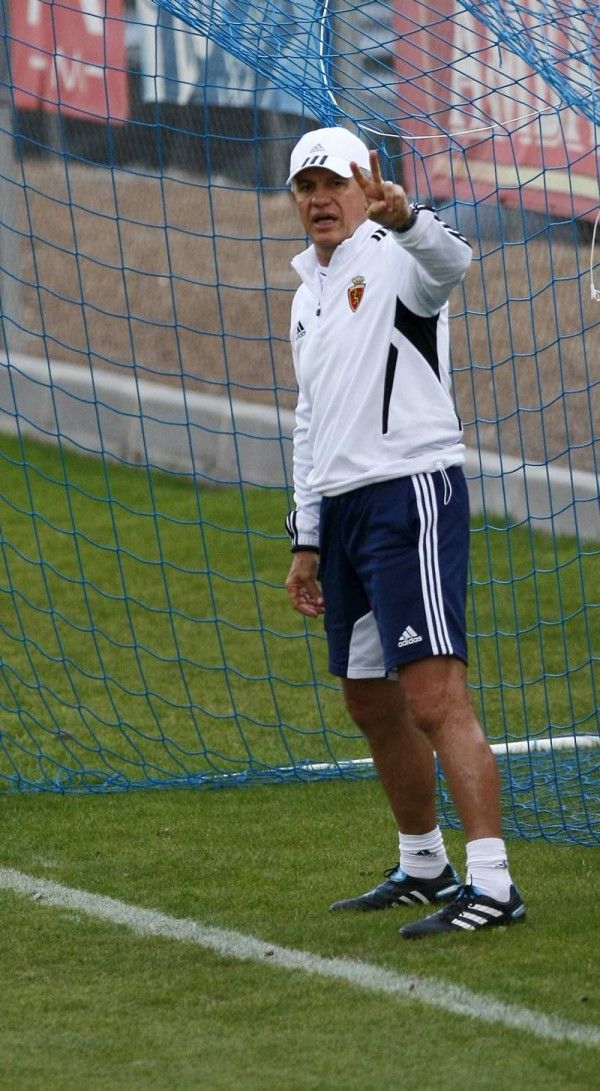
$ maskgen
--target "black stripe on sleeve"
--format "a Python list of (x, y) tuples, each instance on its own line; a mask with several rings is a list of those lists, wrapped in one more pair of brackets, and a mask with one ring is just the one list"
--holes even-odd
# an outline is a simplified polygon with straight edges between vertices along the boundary
[(292, 542), (292, 548), (298, 544), (297, 521), (297, 513), (296, 509), (292, 509), (285, 518), (285, 528)]

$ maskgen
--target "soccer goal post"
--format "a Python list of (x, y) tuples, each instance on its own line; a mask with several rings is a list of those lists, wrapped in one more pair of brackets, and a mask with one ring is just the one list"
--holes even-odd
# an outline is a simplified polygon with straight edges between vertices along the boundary
[[(451, 299), (453, 382), (464, 429), (473, 520), (469, 602), (470, 682), (473, 700), (503, 772), (506, 833), (588, 843), (600, 841), (598, 643), (600, 513), (598, 503), (598, 259), (593, 238), (599, 199), (595, 129), (599, 113), (597, 4), (315, 1), (302, 0), (104, 0), (103, 4), (26, 5), (0, 0), (6, 43), (2, 144), (11, 150), (0, 165), (2, 352), (0, 360), (0, 791), (103, 792), (166, 786), (205, 787), (374, 775), (365, 744), (343, 710), (337, 681), (328, 675), (322, 627), (291, 612), (283, 587), (290, 556), (282, 522), (291, 503), (291, 444), (295, 387), (288, 341), (289, 311), (296, 280), (289, 261), (304, 245), (284, 186), (290, 149), (305, 130), (325, 124), (345, 124), (379, 150), (386, 173), (471, 239), (475, 258), (464, 288)], [(438, 789), (443, 820), (457, 824), (441, 770)]]

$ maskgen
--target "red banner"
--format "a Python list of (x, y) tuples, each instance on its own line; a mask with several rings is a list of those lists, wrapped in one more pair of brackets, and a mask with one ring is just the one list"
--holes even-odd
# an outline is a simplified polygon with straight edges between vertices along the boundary
[(22, 109), (56, 111), (85, 120), (118, 122), (128, 118), (128, 92), (123, 5), (123, 0), (10, 0), (10, 24), (11, 58), (15, 107)]
[[(526, 62), (499, 44), (481, 22), (452, 0), (437, 0), (435, 14), (430, 3), (417, 2), (399, 6), (395, 27), (399, 36), (397, 63), (401, 109), (400, 129), (406, 133), (405, 148), (412, 148), (412, 156), (405, 156), (405, 184), (423, 200), (494, 200), (559, 216), (595, 216), (598, 203), (598, 188), (594, 123), (558, 101), (558, 95)], [(591, 79), (582, 62), (582, 84)]]

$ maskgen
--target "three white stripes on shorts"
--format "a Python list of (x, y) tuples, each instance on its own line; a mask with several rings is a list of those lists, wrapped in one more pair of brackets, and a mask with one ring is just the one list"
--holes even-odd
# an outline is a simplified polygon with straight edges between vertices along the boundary
[(419, 550), (420, 573), (428, 632), (432, 649), (433, 655), (452, 655), (453, 649), (446, 623), (438, 556), (437, 524), (438, 512), (437, 499), (432, 475), (427, 473), (415, 475), (411, 478), (415, 492), (420, 521)]

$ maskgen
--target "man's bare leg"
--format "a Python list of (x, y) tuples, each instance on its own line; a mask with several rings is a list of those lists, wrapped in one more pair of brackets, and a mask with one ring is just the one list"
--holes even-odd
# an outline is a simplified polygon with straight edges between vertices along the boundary
[(383, 679), (343, 679), (342, 684), (346, 705), (353, 720), (366, 737), (376, 770), (394, 816), (399, 831), (412, 834), (423, 834), (433, 829), (437, 824), (435, 795), (436, 791), (435, 760), (431, 744), (409, 715), (399, 683)]
[(334, 902), (332, 909), (374, 910), (403, 905), (435, 903), (449, 900), (459, 888), (459, 878), (449, 864), (436, 816), (436, 776), (434, 751), (426, 736), (416, 725), (406, 703), (400, 683), (381, 679), (344, 680), (343, 687), (346, 703), (350, 713), (367, 738), (376, 769), (394, 815), (399, 835), (399, 866), (386, 874), (386, 880), (364, 894)]
[(498, 767), (475, 714), (468, 691), (464, 663), (452, 657), (433, 657), (401, 667), (398, 682), (381, 679), (343, 679), (343, 691), (348, 711), (365, 735), (378, 773), (400, 831), (413, 834), (426, 832), (436, 826), (434, 749), (440, 761), (467, 840), (501, 836), (500, 791)]
[(403, 699), (419, 729), (424, 733), (437, 755), (444, 772), (467, 842), (481, 838), (501, 838), (500, 778), (497, 763), (476, 716), (467, 687), (466, 667), (463, 662), (453, 657), (436, 657), (409, 664), (401, 669), (399, 683), (403, 692)]

